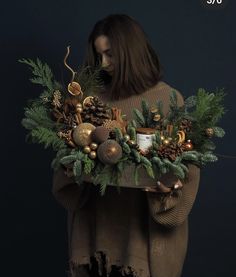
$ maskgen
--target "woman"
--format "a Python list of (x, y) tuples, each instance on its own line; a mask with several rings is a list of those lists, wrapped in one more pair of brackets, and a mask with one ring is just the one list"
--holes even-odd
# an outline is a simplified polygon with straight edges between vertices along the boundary
[[(70, 273), (72, 277), (95, 276), (126, 276), (149, 277), (181, 277), (182, 268), (186, 254), (188, 237), (188, 215), (191, 209), (197, 193), (199, 181), (199, 168), (189, 164), (189, 177), (182, 183), (171, 175), (166, 175), (160, 180), (153, 180), (143, 171), (139, 182), (141, 188), (134, 187), (132, 167), (126, 168), (122, 176), (121, 182), (124, 186), (119, 194), (114, 186), (108, 186), (105, 196), (101, 197), (97, 187), (87, 182), (80, 186), (74, 183), (73, 179), (66, 177), (62, 169), (54, 174), (53, 192), (58, 201), (68, 210)], [(104, 102), (121, 109), (129, 121), (132, 117), (132, 110), (140, 107), (141, 100), (145, 98), (150, 104), (162, 99), (164, 106), (164, 113), (168, 113), (170, 92), (174, 89), (161, 80), (160, 64), (157, 56), (148, 41), (144, 32), (135, 20), (125, 15), (110, 15), (96, 24), (89, 38), (86, 65), (95, 66), (101, 62), (105, 83), (104, 90), (99, 96)], [(177, 92), (179, 106), (183, 104), (182, 96)]]

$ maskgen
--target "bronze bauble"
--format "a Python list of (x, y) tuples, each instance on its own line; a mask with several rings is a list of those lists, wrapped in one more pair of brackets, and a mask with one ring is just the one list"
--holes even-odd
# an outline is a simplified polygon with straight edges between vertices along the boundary
[(100, 144), (101, 143), (105, 141), (109, 138), (109, 130), (103, 126), (98, 126), (92, 133), (92, 140), (95, 142)]
[(99, 145), (97, 152), (98, 157), (101, 162), (105, 164), (116, 164), (118, 161), (122, 156), (122, 149), (120, 145), (114, 140), (110, 140), (112, 139), (108, 140)]
[(185, 150), (189, 151), (193, 149), (193, 145), (191, 141), (192, 140), (187, 140), (187, 141), (184, 145)]
[(73, 141), (77, 144), (75, 145), (82, 146), (86, 146), (90, 144), (91, 144), (92, 140), (91, 135), (92, 131), (96, 128), (95, 126), (89, 123), (80, 123), (73, 131), (73, 135), (72, 133)]

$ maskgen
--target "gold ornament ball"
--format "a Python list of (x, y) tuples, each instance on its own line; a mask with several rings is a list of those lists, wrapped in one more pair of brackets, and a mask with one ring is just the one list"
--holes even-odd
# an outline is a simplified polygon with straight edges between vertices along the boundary
[(130, 140), (130, 137), (127, 133), (126, 135), (125, 133), (124, 138), (126, 142)]
[(81, 103), (77, 103), (76, 106), (77, 109), (82, 108), (82, 104)]
[(72, 136), (74, 141), (76, 145), (81, 146), (86, 146), (91, 144), (92, 142), (91, 134), (92, 132), (96, 127), (93, 125), (89, 123), (80, 123), (73, 131), (73, 132)]
[(95, 159), (97, 156), (96, 152), (95, 151), (91, 151), (89, 154), (89, 156), (91, 159)]
[(90, 144), (91, 151), (92, 150), (96, 150), (98, 148), (98, 144), (93, 142), (93, 143)]
[(192, 150), (193, 149), (193, 145), (191, 141), (192, 140), (187, 140), (187, 141), (184, 145), (185, 149), (188, 151)]
[(87, 154), (91, 152), (91, 148), (88, 146), (86, 146), (83, 148), (83, 152)]
[(171, 142), (167, 139), (164, 139), (163, 142), (166, 146), (167, 145)]
[(76, 112), (81, 113), (83, 112), (83, 109), (81, 108), (76, 108)]
[(133, 145), (137, 144), (136, 143), (134, 140), (130, 140), (129, 139), (128, 144)]
[(105, 164), (116, 164), (118, 161), (122, 156), (122, 149), (120, 145), (114, 140), (109, 139), (109, 140), (106, 141), (99, 145), (97, 152), (98, 157), (101, 162)]

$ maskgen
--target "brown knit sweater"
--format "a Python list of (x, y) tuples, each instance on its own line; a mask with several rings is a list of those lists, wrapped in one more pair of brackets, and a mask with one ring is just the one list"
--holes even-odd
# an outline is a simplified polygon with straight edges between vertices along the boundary
[[(77, 272), (80, 265), (90, 264), (90, 257), (94, 256), (98, 263), (99, 272), (102, 273), (101, 253), (105, 253), (107, 275), (111, 270), (112, 265), (121, 266), (122, 275), (132, 271), (134, 276), (143, 277), (181, 277), (182, 268), (186, 254), (188, 238), (188, 216), (194, 202), (198, 189), (200, 173), (198, 167), (189, 164), (189, 176), (183, 183), (183, 188), (171, 196), (167, 195), (164, 200), (165, 205), (163, 206), (163, 195), (152, 192), (145, 192), (138, 188), (122, 187), (120, 194), (115, 186), (108, 186), (105, 196), (100, 196), (98, 187), (86, 182), (79, 186), (72, 179), (65, 176), (63, 170), (55, 171), (53, 183), (53, 193), (56, 198), (68, 211), (68, 226), (69, 244), (70, 272), (72, 277), (83, 276)], [(102, 100), (110, 103), (111, 105), (122, 109), (122, 113), (126, 114), (128, 120), (132, 118), (132, 110), (140, 107), (141, 100), (145, 98), (150, 104), (162, 99), (164, 106), (164, 112), (167, 113), (169, 105), (169, 98), (172, 88), (164, 82), (159, 82), (156, 86), (141, 95), (133, 96), (123, 100), (109, 101), (104, 94)], [(129, 186), (133, 181), (132, 168), (127, 168), (123, 175), (123, 184)], [(143, 172), (139, 182), (141, 186), (149, 186), (157, 181), (152, 179)], [(184, 102), (181, 96), (178, 92), (178, 100), (180, 105)], [(167, 184), (169, 179), (161, 180)]]

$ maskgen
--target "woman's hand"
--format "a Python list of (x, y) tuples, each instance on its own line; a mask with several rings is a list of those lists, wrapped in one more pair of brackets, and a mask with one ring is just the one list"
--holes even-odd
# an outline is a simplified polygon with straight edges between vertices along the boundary
[(162, 182), (158, 181), (157, 182), (157, 186), (155, 187), (148, 187), (148, 186), (142, 189), (142, 190), (147, 192), (164, 193), (168, 193), (172, 191), (181, 189), (183, 186), (182, 182), (178, 179), (176, 183), (171, 187), (169, 187), (165, 186)]

